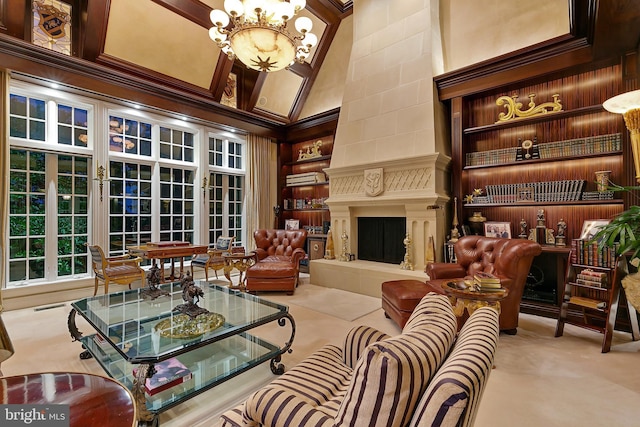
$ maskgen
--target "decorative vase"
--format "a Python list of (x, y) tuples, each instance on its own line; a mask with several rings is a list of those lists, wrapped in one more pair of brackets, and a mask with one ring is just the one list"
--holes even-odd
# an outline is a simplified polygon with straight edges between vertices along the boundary
[(610, 170), (607, 170), (603, 171), (596, 171), (595, 174), (595, 178), (598, 192), (602, 192), (607, 191), (607, 188), (609, 184), (609, 180), (611, 172)]
[(470, 228), (473, 234), (478, 235), (484, 235), (484, 224), (487, 220), (487, 218), (483, 216), (481, 212), (474, 212), (472, 216), (468, 218), (470, 224)]

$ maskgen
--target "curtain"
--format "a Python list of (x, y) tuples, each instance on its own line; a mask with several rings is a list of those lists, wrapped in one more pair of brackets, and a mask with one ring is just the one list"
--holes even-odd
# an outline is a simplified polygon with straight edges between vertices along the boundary
[(272, 194), (276, 195), (276, 187), (277, 179), (275, 179), (277, 158), (277, 146), (271, 139), (250, 134), (247, 137), (247, 161), (248, 165), (246, 179), (246, 198), (247, 250), (253, 250), (255, 245), (253, 238), (254, 230), (274, 227), (274, 213), (273, 208), (276, 204), (271, 202)]
[(3, 177), (0, 181), (0, 257), (4, 266), (0, 270), (0, 313), (3, 309), (2, 292), (7, 279), (5, 266), (8, 254), (6, 245), (7, 239), (7, 235), (8, 201), (9, 151), (8, 125), (9, 109), (9, 73), (5, 70), (0, 70), (0, 99), (3, 106), (0, 110), (2, 113), (0, 119), (0, 177)]

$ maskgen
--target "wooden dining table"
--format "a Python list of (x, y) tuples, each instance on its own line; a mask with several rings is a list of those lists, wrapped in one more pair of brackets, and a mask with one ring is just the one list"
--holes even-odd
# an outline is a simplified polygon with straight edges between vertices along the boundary
[[(168, 241), (162, 242), (148, 243), (144, 245), (127, 247), (130, 254), (139, 257), (152, 260), (154, 266), (159, 259), (159, 266), (161, 274), (160, 279), (161, 284), (165, 281), (164, 264), (163, 260), (170, 259), (171, 268), (169, 278), (171, 280), (176, 280), (183, 276), (184, 264), (184, 257), (207, 253), (208, 249), (208, 245), (194, 245), (187, 242), (178, 242)], [(173, 258), (179, 258), (180, 269), (177, 277), (175, 273), (175, 267), (173, 262)]]
[(86, 427), (91, 426), (130, 427), (138, 425), (136, 408), (132, 394), (126, 387), (114, 379), (87, 373), (46, 372), (4, 377), (0, 377), (0, 403), (4, 405), (13, 405), (0, 412), (0, 425), (8, 425), (11, 420), (15, 421), (20, 412), (34, 417), (33, 425), (42, 425), (41, 421), (50, 426)]

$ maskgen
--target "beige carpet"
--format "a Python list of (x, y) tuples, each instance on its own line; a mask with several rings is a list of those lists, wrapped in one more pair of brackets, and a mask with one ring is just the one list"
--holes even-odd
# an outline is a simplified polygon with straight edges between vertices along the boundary
[[(564, 337), (554, 338), (556, 320), (521, 314), (517, 336), (500, 335), (495, 364), (483, 396), (475, 427), (599, 427), (603, 426), (636, 427), (640, 418), (640, 371), (637, 367), (640, 360), (640, 341), (632, 342), (628, 333), (615, 331), (611, 353), (600, 354), (602, 334), (566, 325)], [(5, 375), (42, 371), (89, 372), (104, 375), (104, 371), (95, 359), (81, 360), (78, 356), (82, 349), (80, 343), (71, 341), (67, 326), (69, 303), (43, 310), (27, 309), (3, 312), (2, 316), (17, 353), (0, 366)], [(386, 319), (381, 307), (351, 323), (292, 303), (291, 296), (281, 293), (264, 293), (263, 297), (289, 306), (296, 323), (296, 333), (291, 352), (282, 356), (282, 362), (289, 369), (326, 343), (340, 344), (349, 329), (360, 324), (372, 326), (391, 335), (397, 335), (401, 331), (390, 319)], [(161, 427), (213, 427), (217, 425), (220, 413), (244, 400), (249, 393), (275, 378), (266, 363), (160, 414)], [(275, 344), (282, 344), (290, 337), (290, 328), (267, 324), (251, 333)], [(87, 335), (93, 329), (77, 315), (78, 328)], [(369, 299), (359, 297), (354, 308)], [(296, 294), (309, 284), (301, 283)]]
[(362, 295), (338, 289), (330, 288), (308, 284), (303, 284), (298, 287), (293, 295), (286, 298), (286, 303), (293, 304), (348, 321), (353, 321), (370, 313), (381, 308), (381, 299)]

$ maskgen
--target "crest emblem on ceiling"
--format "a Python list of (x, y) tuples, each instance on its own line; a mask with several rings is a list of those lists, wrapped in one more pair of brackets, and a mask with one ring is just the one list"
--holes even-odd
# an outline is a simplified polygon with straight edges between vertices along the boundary
[(53, 39), (58, 39), (65, 36), (65, 27), (70, 21), (70, 16), (69, 14), (58, 9), (52, 5), (46, 5), (38, 1), (34, 1), (34, 9), (38, 14), (40, 19), (39, 20), (38, 27), (46, 34)]

